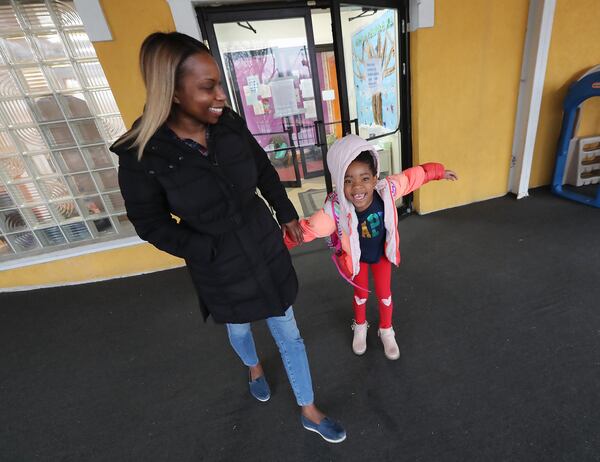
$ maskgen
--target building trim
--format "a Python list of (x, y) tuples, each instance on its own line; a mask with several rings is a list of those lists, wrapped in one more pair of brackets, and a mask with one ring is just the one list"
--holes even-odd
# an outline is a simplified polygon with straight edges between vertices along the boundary
[(530, 0), (526, 37), (523, 55), (523, 61), (521, 73), (511, 160), (508, 189), (516, 195), (518, 199), (528, 196), (528, 192), (542, 97), (544, 86), (547, 63), (551, 39), (556, 0)]
[(194, 7), (203, 2), (201, 2), (190, 0), (167, 0), (170, 8), (175, 26), (177, 31), (186, 34), (199, 40), (202, 40), (199, 24)]
[(34, 265), (57, 261), (89, 254), (99, 252), (137, 245), (145, 243), (146, 242), (135, 236), (124, 238), (67, 249), (38, 255), (10, 260), (0, 264), (0, 271), (12, 270)]
[(171, 268), (165, 268), (153, 269), (120, 275), (115, 275), (78, 281), (60, 282), (56, 282), (44, 284), (0, 288), (0, 293), (18, 292), (59, 287), (79, 285), (100, 282), (110, 280), (119, 279), (148, 274), (150, 274), (161, 271), (165, 271), (186, 266), (183, 262), (182, 264)]
[(92, 42), (112, 41), (112, 35), (101, 6), (98, 0), (74, 0), (75, 9), (81, 18), (86, 32)]

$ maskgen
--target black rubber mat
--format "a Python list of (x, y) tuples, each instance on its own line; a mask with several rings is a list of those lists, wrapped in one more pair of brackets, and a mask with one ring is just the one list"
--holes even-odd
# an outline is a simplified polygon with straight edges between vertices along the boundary
[(361, 358), (351, 354), (351, 288), (335, 272), (323, 242), (312, 243), (293, 252), (302, 287), (294, 310), (308, 349), (318, 405), (347, 427), (348, 440), (333, 446), (301, 428), (297, 408), (275, 346), (263, 323), (256, 324), (255, 338), (273, 394), (269, 403), (257, 403), (247, 393), (246, 372), (229, 346), (223, 326), (202, 323), (189, 277), (184, 269), (104, 282), (28, 292), (0, 294), (0, 460), (5, 461), (503, 461), (594, 461), (600, 459), (600, 210), (559, 199), (542, 190), (521, 201), (506, 197), (419, 217), (413, 216), (400, 222), (403, 264), (393, 272), (394, 324), (402, 354), (400, 361), (386, 361), (376, 333), (377, 317), (374, 300), (370, 300), (368, 351)]

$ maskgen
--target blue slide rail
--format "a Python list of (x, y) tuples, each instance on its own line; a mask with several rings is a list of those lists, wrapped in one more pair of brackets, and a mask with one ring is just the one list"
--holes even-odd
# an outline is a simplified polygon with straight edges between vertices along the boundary
[(600, 208), (600, 184), (597, 188), (595, 196), (584, 195), (571, 190), (567, 190), (563, 189), (563, 181), (567, 160), (569, 144), (575, 133), (576, 124), (578, 115), (578, 109), (584, 101), (592, 97), (600, 96), (600, 66), (596, 66), (577, 81), (570, 86), (563, 104), (564, 111), (560, 136), (557, 151), (556, 162), (552, 185), (552, 191), (556, 194), (565, 198)]

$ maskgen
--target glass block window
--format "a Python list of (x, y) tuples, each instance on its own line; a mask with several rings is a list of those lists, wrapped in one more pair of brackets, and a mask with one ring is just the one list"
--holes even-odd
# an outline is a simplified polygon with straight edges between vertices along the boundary
[(117, 180), (116, 158), (108, 149), (109, 145), (126, 130), (103, 71), (72, 2), (55, 0), (11, 0), (0, 2), (0, 262), (78, 245), (134, 235), (133, 228), (127, 219)]

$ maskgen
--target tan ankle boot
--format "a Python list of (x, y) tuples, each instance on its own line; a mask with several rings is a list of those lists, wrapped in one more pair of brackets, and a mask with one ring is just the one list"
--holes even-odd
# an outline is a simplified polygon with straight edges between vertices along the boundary
[(362, 324), (357, 324), (353, 320), (352, 328), (354, 332), (352, 347), (353, 351), (356, 355), (360, 355), (364, 354), (367, 348), (366, 342), (367, 332), (369, 325), (366, 321)]
[(378, 334), (383, 344), (384, 348), (384, 352), (387, 358), (391, 360), (397, 360), (400, 356), (400, 351), (395, 339), (395, 333), (392, 327), (384, 329), (380, 328), (378, 331)]

